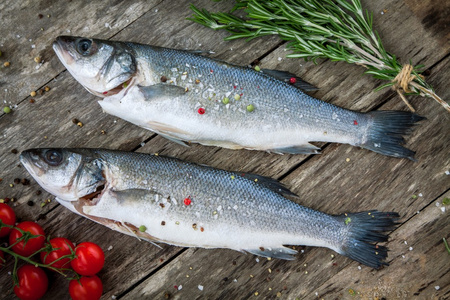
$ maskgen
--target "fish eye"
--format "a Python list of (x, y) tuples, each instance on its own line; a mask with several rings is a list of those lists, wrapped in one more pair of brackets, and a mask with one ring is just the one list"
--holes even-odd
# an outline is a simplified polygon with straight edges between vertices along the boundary
[(84, 56), (88, 56), (92, 54), (93, 54), (92, 47), (92, 40), (88, 39), (82, 39), (77, 42), (76, 48), (79, 54), (80, 54)]
[(44, 158), (46, 162), (46, 163), (52, 166), (57, 166), (61, 164), (63, 160), (63, 155), (61, 151), (55, 150), (49, 150), (45, 153)]

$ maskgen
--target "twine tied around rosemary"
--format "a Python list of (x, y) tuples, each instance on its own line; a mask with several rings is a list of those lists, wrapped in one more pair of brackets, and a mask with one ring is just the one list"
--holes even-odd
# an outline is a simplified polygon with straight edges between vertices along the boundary
[[(410, 89), (410, 85), (413, 80), (418, 77), (415, 75), (411, 74), (414, 68), (413, 66), (409, 64), (405, 64), (402, 69), (392, 81), (394, 84), (392, 87), (399, 95), (404, 102), (412, 112), (416, 111), (406, 98), (400, 89), (404, 89), (402, 90), (407, 93), (412, 93), (414, 92)], [(420, 74), (418, 75), (423, 81), (424, 77), (424, 76)]]

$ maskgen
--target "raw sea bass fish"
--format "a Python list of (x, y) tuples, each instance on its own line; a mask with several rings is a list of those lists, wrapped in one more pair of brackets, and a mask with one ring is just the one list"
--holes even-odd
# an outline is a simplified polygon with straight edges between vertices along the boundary
[(256, 255), (290, 260), (298, 252), (283, 245), (305, 245), (326, 247), (376, 269), (386, 264), (387, 248), (375, 243), (385, 241), (389, 237), (383, 233), (394, 229), (399, 214), (373, 211), (333, 216), (298, 205), (282, 195), (294, 195), (275, 180), (257, 175), (237, 173), (189, 163), (176, 159), (147, 154), (93, 149), (31, 149), (23, 152), (20, 157), (22, 164), (43, 188), (56, 196), (58, 202), (72, 211), (117, 231), (149, 241), (187, 247), (226, 248), (252, 253)]
[[(309, 87), (291, 74), (273, 70), (263, 70), (259, 72), (247, 67), (240, 67), (199, 55), (191, 51), (184, 51), (126, 42), (119, 42), (75, 37), (61, 36), (53, 43), (53, 48), (61, 61), (71, 74), (90, 92), (105, 99), (99, 102), (104, 111), (159, 134), (177, 143), (192, 142), (234, 149), (242, 148), (280, 153), (303, 154), (318, 153), (319, 148), (309, 143), (313, 141), (346, 143), (368, 149), (388, 156), (413, 158), (414, 152), (401, 146), (404, 141), (403, 136), (421, 117), (407, 112), (393, 111), (376, 111), (368, 113), (360, 113), (343, 109), (311, 97), (297, 87)], [(295, 86), (286, 82), (290, 77)]]

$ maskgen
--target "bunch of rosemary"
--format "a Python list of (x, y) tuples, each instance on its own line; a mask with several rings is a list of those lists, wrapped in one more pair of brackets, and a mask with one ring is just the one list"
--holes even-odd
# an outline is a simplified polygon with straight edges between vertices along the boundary
[[(387, 52), (384, 48), (380, 38), (372, 26), (373, 15), (363, 10), (359, 0), (294, 0), (273, 0), (269, 1), (253, 0), (235, 0), (236, 4), (230, 13), (211, 13), (206, 10), (200, 10), (193, 5), (189, 6), (195, 13), (193, 17), (188, 19), (215, 30), (224, 29), (232, 33), (225, 40), (244, 38), (249, 40), (258, 37), (269, 35), (277, 35), (282, 39), (288, 41), (288, 49), (292, 51), (287, 57), (316, 61), (319, 58), (326, 58), (336, 61), (344, 61), (364, 66), (367, 74), (371, 74), (376, 78), (389, 81), (375, 90), (391, 87), (396, 90), (399, 95), (413, 112), (414, 109), (407, 100), (404, 94), (411, 95), (420, 95), (430, 97), (436, 100), (450, 112), (450, 106), (434, 93), (431, 86), (427, 84), (420, 72), (421, 65), (414, 67), (409, 64), (401, 65), (395, 56)], [(239, 18), (231, 13), (242, 8), (247, 14), (245, 18)]]

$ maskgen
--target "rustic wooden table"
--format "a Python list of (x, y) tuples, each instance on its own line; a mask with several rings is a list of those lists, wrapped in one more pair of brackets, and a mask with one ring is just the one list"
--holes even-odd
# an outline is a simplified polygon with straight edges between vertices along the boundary
[[(104, 299), (276, 299), (450, 299), (450, 258), (441, 239), (450, 239), (449, 207), (442, 207), (443, 198), (450, 197), (450, 116), (432, 99), (410, 97), (419, 114), (426, 117), (407, 140), (407, 146), (416, 151), (417, 162), (387, 157), (354, 147), (336, 144), (322, 144), (322, 154), (314, 156), (270, 154), (252, 151), (235, 151), (196, 145), (185, 148), (143, 129), (101, 112), (95, 97), (82, 88), (63, 67), (52, 50), (51, 44), (58, 35), (76, 35), (118, 40), (126, 40), (174, 48), (214, 50), (213, 56), (236, 64), (247, 65), (258, 59), (262, 67), (286, 70), (296, 74), (320, 88), (313, 96), (350, 109), (361, 111), (397, 109), (407, 110), (393, 90), (371, 91), (382, 83), (364, 74), (362, 67), (327, 61), (315, 65), (301, 60), (285, 59), (285, 44), (275, 37), (245, 41), (224, 42), (225, 33), (212, 31), (186, 20), (191, 14), (189, 2), (216, 12), (231, 8), (232, 1), (217, 3), (206, 0), (178, 1), (160, 0), (110, 1), (1, 1), (0, 68), (0, 101), (14, 108), (11, 114), (0, 114), (0, 179), (0, 198), (16, 198), (11, 204), (22, 220), (37, 220), (50, 235), (67, 237), (75, 242), (94, 241), (106, 251), (106, 265), (99, 275), (104, 283)], [(389, 266), (379, 270), (372, 270), (326, 249), (298, 246), (301, 251), (293, 261), (270, 260), (229, 250), (187, 249), (163, 244), (160, 248), (110, 230), (70, 212), (53, 201), (41, 208), (41, 203), (54, 197), (44, 192), (33, 179), (30, 185), (9, 185), (17, 178), (31, 178), (21, 166), (14, 150), (48, 146), (57, 147), (100, 147), (167, 155), (224, 169), (251, 172), (279, 179), (296, 193), (301, 204), (332, 214), (372, 209), (400, 212), (402, 224), (392, 234), (389, 243)], [(374, 1), (363, 0), (363, 6), (374, 13), (375, 26), (388, 50), (398, 55), (402, 61), (428, 66), (428, 80), (443, 99), (450, 100), (449, 1), (386, 0)], [(69, 299), (67, 280), (56, 274), (49, 274), (51, 283), (45, 299)], [(0, 299), (13, 299), (10, 271), (14, 264), (11, 257), (0, 271)], [(75, 117), (85, 125), (79, 127), (72, 122)], [(30, 91), (38, 91), (37, 96), (30, 98)], [(36, 56), (43, 58), (39, 64), (33, 60)], [(39, 93), (47, 85), (51, 91)], [(2, 67), (8, 60), (10, 67)]]

